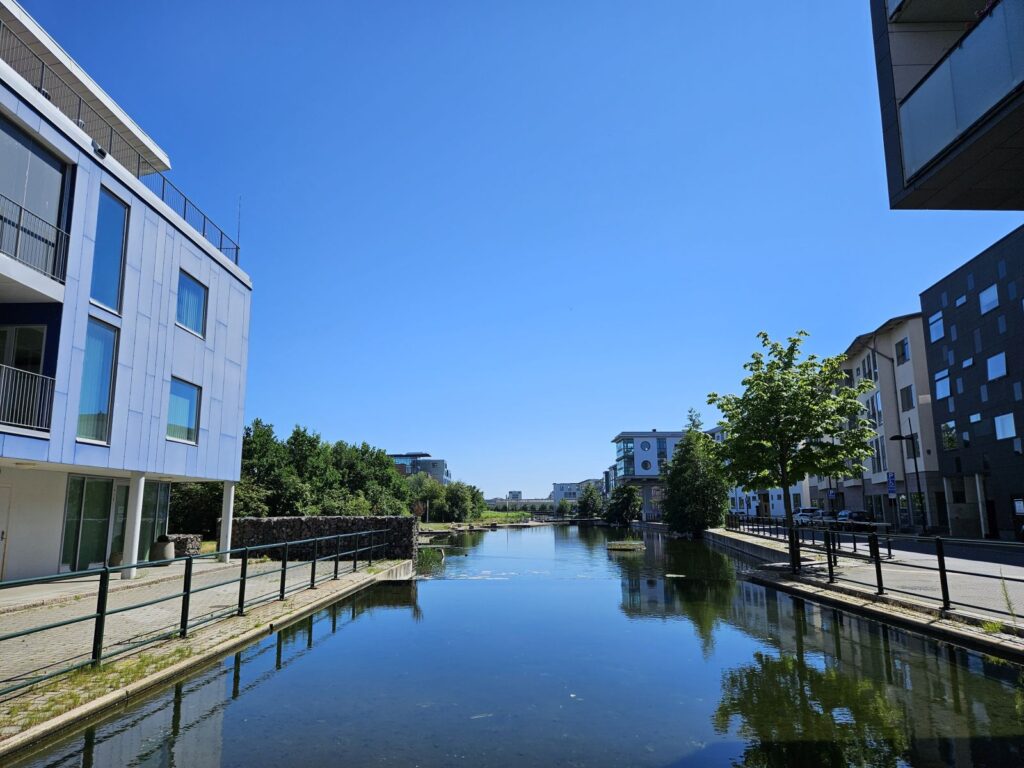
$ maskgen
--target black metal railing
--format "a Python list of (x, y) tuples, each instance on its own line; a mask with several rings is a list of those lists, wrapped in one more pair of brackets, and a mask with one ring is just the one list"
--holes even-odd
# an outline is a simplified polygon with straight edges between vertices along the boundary
[(65, 282), (69, 236), (66, 232), (47, 222), (6, 197), (0, 195), (0, 252), (5, 254), (61, 283)]
[(168, 206), (234, 263), (239, 263), (239, 246), (160, 172), (146, 160), (141, 153), (79, 95), (77, 91), (48, 66), (30, 48), (10, 27), (0, 21), (0, 58), (4, 61), (90, 137), (98, 148), (115, 159), (127, 170), (137, 177)]
[(52, 411), (55, 382), (54, 378), (4, 365), (0, 365), (0, 423), (23, 428), (42, 431), (50, 431)]
[[(113, 566), (41, 577), (0, 582), (0, 590), (54, 583), (76, 579), (99, 577), (93, 610), (65, 620), (46, 623), (12, 632), (0, 633), (0, 670), (5, 656), (3, 642), (24, 638), (46, 643), (43, 633), (80, 623), (92, 622), (93, 629), (90, 646), (54, 665), (42, 665), (32, 673), (9, 676), (0, 680), (0, 697), (83, 667), (100, 666), (103, 661), (117, 657), (146, 645), (175, 637), (187, 637), (189, 632), (201, 626), (232, 616), (242, 616), (248, 608), (275, 600), (284, 600), (289, 595), (305, 589), (315, 589), (318, 583), (339, 578), (341, 561), (351, 561), (353, 573), (358, 571), (362, 562), (369, 566), (386, 555), (389, 544), (389, 529), (376, 529), (246, 547), (130, 565)], [(180, 589), (159, 597), (112, 608), (108, 606), (111, 575), (127, 570), (167, 566), (181, 562), (184, 568)], [(161, 626), (141, 639), (116, 643), (116, 651), (105, 648), (106, 624), (109, 617), (174, 600), (180, 600), (180, 619), (172, 626)], [(239, 560), (239, 575), (199, 586), (193, 586), (194, 563), (201, 560), (218, 558), (223, 555), (237, 556)], [(231, 607), (214, 610), (198, 616), (192, 615), (192, 599), (196, 594), (237, 584), (237, 594), (231, 598)], [(274, 555), (280, 557), (280, 566), (249, 574), (250, 558)], [(249, 589), (255, 580), (267, 576), (275, 577), (274, 588), (253, 596)], [(303, 568), (309, 568), (309, 580), (288, 584), (288, 572)], [(318, 565), (328, 561), (334, 564), (326, 573), (319, 573)], [(288, 558), (298, 550), (312, 555), (307, 559)]]
[[(894, 593), (935, 602), (945, 611), (965, 609), (1017, 619), (1018, 615), (1005, 584), (1024, 584), (1024, 578), (1006, 574), (949, 566), (950, 550), (967, 550), (968, 557), (959, 558), (961, 562), (979, 561), (994, 565), (1024, 565), (1024, 544), (1016, 542), (891, 533), (887, 524), (856, 523), (842, 524), (833, 522), (811, 525), (798, 525), (788, 528), (783, 518), (735, 515), (729, 514), (726, 519), (726, 529), (787, 543), (789, 559), (795, 572), (801, 570), (801, 551), (810, 550), (825, 555), (829, 583), (844, 582), (871, 589), (878, 595)], [(1000, 605), (980, 605), (964, 597), (972, 591), (966, 588), (960, 594), (950, 586), (950, 575), (984, 579), (1000, 585)], [(933, 573), (938, 594), (896, 587), (886, 583), (885, 570), (891, 568)], [(839, 572), (840, 558), (873, 564), (873, 578), (869, 581), (851, 578)], [(898, 557), (905, 554), (927, 556), (914, 562)]]

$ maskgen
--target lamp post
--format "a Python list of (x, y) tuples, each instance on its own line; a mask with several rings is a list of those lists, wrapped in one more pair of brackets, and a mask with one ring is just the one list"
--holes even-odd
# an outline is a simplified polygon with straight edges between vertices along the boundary
[[(873, 355), (878, 355), (887, 361), (890, 367), (894, 400), (893, 402), (894, 410), (898, 413), (900, 406), (900, 398), (896, 375), (897, 362), (894, 358), (876, 349), (874, 336), (871, 343), (867, 345)], [(908, 503), (911, 519), (913, 519), (914, 506), (912, 496), (909, 492), (909, 482), (907, 482), (904, 460), (901, 453), (899, 465), (907, 489)], [(911, 437), (906, 439), (899, 431), (900, 427), (898, 415), (896, 421), (898, 433), (889, 439), (895, 440), (914, 439)], [(921, 497), (919, 473), (917, 477), (918, 496)], [(915, 451), (914, 460), (916, 469), (917, 465), (916, 448)], [(922, 511), (923, 515), (928, 507), (925, 503)], [(897, 523), (899, 514), (898, 501), (897, 503)]]
[[(918, 498), (922, 500), (922, 505), (923, 511), (927, 509), (927, 505), (923, 503), (918, 458), (918, 446), (916, 437), (916, 433), (913, 432), (910, 417), (907, 423), (909, 435), (905, 435), (898, 433), (890, 437), (890, 441), (910, 441), (913, 447), (912, 449)], [(926, 526), (929, 521), (925, 520)], [(910, 508), (913, 509), (913, 504)]]

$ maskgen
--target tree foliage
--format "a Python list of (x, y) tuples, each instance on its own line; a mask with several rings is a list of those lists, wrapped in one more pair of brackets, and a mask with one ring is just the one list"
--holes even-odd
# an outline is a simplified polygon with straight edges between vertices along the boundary
[(555, 515), (560, 518), (569, 517), (573, 510), (573, 504), (564, 498), (559, 501), (555, 510)]
[(639, 489), (632, 485), (619, 485), (613, 491), (605, 512), (605, 519), (610, 525), (619, 526), (627, 526), (633, 521), (640, 517), (643, 504)]
[(603, 513), (603, 500), (599, 491), (593, 485), (585, 485), (578, 498), (576, 508), (576, 515), (580, 518), (588, 519), (601, 517)]
[(708, 435), (702, 431), (702, 425), (697, 412), (691, 409), (687, 428), (682, 439), (678, 442), (665, 472), (665, 494), (663, 502), (664, 522), (675, 532), (697, 535), (710, 528), (719, 526), (723, 523), (728, 504), (729, 484), (725, 467), (720, 456), (719, 445)]
[(749, 489), (781, 487), (783, 491), (787, 523), (792, 523), (792, 500), (788, 488), (807, 475), (842, 477), (860, 475), (862, 462), (871, 454), (868, 444), (873, 432), (858, 398), (872, 386), (866, 381), (851, 387), (842, 366), (843, 356), (820, 359), (816, 355), (801, 356), (801, 347), (807, 334), (801, 330), (784, 344), (770, 339), (763, 331), (758, 336), (763, 347), (744, 366), (748, 375), (742, 380), (743, 392), (739, 395), (710, 394), (707, 402), (720, 408), (726, 433), (721, 455), (735, 483)]

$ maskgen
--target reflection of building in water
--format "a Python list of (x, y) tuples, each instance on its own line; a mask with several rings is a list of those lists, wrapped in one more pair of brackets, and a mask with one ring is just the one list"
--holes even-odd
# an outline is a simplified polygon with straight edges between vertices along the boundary
[[(988, 661), (982, 656), (918, 635), (788, 596), (752, 583), (740, 582), (729, 611), (730, 623), (810, 666), (857, 678), (881, 691), (901, 715), (910, 738), (910, 756), (914, 765), (970, 766), (1022, 764), (1014, 742), (1022, 727), (1013, 702), (1019, 686), (1019, 667)], [(968, 740), (968, 735), (997, 737)]]
[(69, 741), (55, 754), (48, 754), (44, 763), (28, 762), (26, 766), (143, 766), (155, 768), (220, 768), (225, 712), (234, 700), (272, 678), (279, 671), (300, 659), (320, 642), (344, 628), (345, 624), (378, 610), (410, 609), (417, 620), (422, 615), (417, 600), (417, 584), (413, 581), (381, 583), (278, 631), (273, 637), (247, 647), (224, 661), (178, 684), (172, 689), (135, 705), (128, 718), (120, 711), (112, 721), (88, 728), (80, 737)]

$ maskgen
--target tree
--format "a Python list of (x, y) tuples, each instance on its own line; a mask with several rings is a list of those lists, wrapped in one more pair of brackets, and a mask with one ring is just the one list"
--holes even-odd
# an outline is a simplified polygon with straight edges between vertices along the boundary
[(605, 512), (605, 519), (612, 526), (627, 526), (634, 520), (639, 519), (642, 508), (642, 500), (638, 487), (631, 485), (619, 485), (613, 491)]
[(603, 501), (601, 495), (595, 487), (591, 485), (585, 485), (577, 500), (576, 511), (577, 517), (588, 519), (600, 517), (603, 512)]
[(689, 423), (682, 439), (678, 442), (665, 472), (664, 521), (675, 532), (699, 536), (704, 530), (722, 525), (728, 504), (729, 486), (725, 467), (719, 455), (718, 445), (710, 436), (703, 432), (699, 414), (692, 408), (689, 413)]
[(764, 350), (756, 352), (744, 367), (749, 374), (742, 380), (742, 395), (709, 394), (708, 403), (720, 409), (726, 434), (720, 454), (736, 484), (748, 489), (780, 487), (783, 493), (787, 525), (791, 526), (793, 513), (790, 486), (807, 475), (846, 477), (859, 475), (864, 459), (870, 456), (869, 441), (873, 432), (858, 398), (874, 386), (867, 380), (851, 387), (842, 366), (843, 356), (820, 359), (813, 354), (801, 359), (801, 347), (807, 332), (800, 331), (784, 344), (771, 340), (765, 331), (758, 335)]
[(566, 499), (564, 498), (559, 500), (558, 504), (555, 510), (555, 515), (560, 518), (568, 517), (572, 512), (573, 505)]
[(410, 504), (413, 514), (422, 519), (429, 519), (428, 515), (433, 514), (435, 520), (444, 519), (444, 509), (445, 489), (442, 484), (425, 472), (420, 472), (407, 478), (410, 495)]

